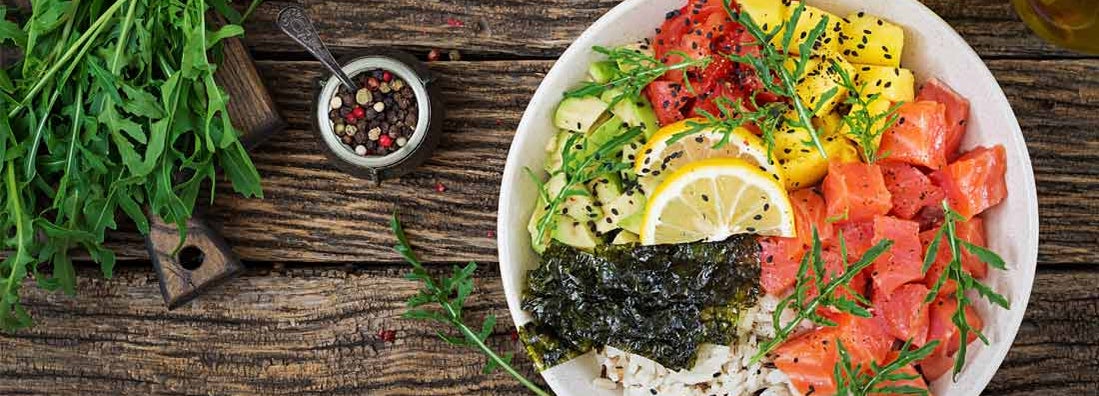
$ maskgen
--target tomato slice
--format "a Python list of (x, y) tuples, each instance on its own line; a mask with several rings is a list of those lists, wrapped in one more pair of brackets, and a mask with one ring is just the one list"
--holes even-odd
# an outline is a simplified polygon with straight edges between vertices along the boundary
[(669, 81), (658, 80), (651, 83), (645, 90), (645, 92), (653, 106), (654, 111), (660, 124), (663, 125), (668, 125), (686, 118), (683, 112), (684, 108), (690, 100), (690, 96), (683, 88), (681, 84)]
[(897, 288), (891, 293), (875, 293), (873, 303), (877, 314), (882, 316), (887, 325), (886, 329), (890, 335), (902, 341), (912, 340), (913, 345), (918, 347), (926, 344), (929, 321), (929, 306), (924, 302), (929, 292), (927, 287), (919, 283), (908, 283)]
[(1007, 194), (1005, 178), (1006, 168), (1006, 152), (1002, 145), (998, 145), (990, 148), (979, 147), (963, 155), (955, 162), (932, 174), (931, 177), (944, 191), (952, 209), (968, 219), (1001, 202)]
[(871, 279), (874, 286), (874, 294), (891, 294), (899, 287), (907, 283), (923, 279), (922, 266), (922, 248), (919, 237), (919, 224), (915, 222), (886, 216), (879, 216), (874, 218), (874, 244), (886, 239), (893, 241), (892, 247), (876, 259), (872, 267)]
[(766, 293), (776, 296), (780, 296), (792, 287), (795, 283), (798, 270), (805, 251), (803, 244), (797, 239), (793, 238), (773, 237), (764, 237), (759, 240), (761, 247), (761, 268), (760, 283)]
[(872, 220), (879, 215), (883, 215), (889, 212), (892, 206), (892, 197), (885, 185), (880, 166), (872, 164), (866, 164), (859, 162), (847, 163), (831, 162), (829, 166), (829, 171), (823, 182), (822, 187), (826, 201), (828, 218), (850, 221)]
[(908, 164), (900, 162), (887, 160), (879, 163), (881, 167), (885, 184), (892, 197), (892, 209), (890, 213), (904, 219), (912, 219), (925, 206), (937, 205), (943, 200), (945, 196), (941, 188), (932, 184), (931, 179), (918, 169)]
[(923, 101), (903, 103), (897, 110), (898, 119), (895, 125), (884, 133), (880, 144), (879, 151), (886, 154), (889, 159), (926, 167), (933, 169), (938, 169), (946, 165), (946, 157), (944, 153), (946, 130), (945, 106), (937, 102)]
[(938, 79), (933, 78), (923, 85), (916, 97), (917, 101), (934, 101), (945, 105), (945, 120), (947, 125), (944, 151), (948, 161), (953, 161), (958, 155), (958, 149), (965, 134), (968, 122), (970, 105), (969, 101), (964, 98)]

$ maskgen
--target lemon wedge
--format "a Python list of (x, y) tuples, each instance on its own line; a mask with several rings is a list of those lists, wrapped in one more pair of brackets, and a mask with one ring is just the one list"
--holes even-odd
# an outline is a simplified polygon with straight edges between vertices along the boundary
[(721, 131), (709, 127), (695, 133), (683, 135), (691, 130), (691, 123), (705, 123), (706, 119), (694, 118), (670, 124), (658, 130), (638, 152), (634, 159), (634, 171), (640, 178), (660, 180), (688, 163), (711, 158), (737, 158), (753, 165), (777, 181), (781, 181), (781, 174), (778, 169), (767, 157), (767, 150), (762, 140), (747, 129), (737, 128), (732, 131), (726, 144), (715, 148), (726, 135)]
[(700, 241), (721, 241), (733, 235), (747, 233), (763, 235), (791, 237), (795, 236), (794, 213), (784, 185), (755, 165), (744, 160), (729, 158), (713, 158), (686, 164), (665, 179), (649, 198), (640, 230), (640, 242), (645, 245), (686, 243)]

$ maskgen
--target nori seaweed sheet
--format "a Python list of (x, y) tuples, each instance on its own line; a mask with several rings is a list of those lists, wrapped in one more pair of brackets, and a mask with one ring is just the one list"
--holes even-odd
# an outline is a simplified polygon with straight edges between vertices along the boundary
[(759, 244), (753, 236), (734, 236), (725, 241), (653, 246), (623, 245), (600, 246), (590, 253), (554, 242), (543, 254), (541, 267), (529, 272), (522, 307), (533, 315), (537, 322), (524, 328), (524, 341), (540, 369), (551, 367), (595, 346), (611, 346), (650, 358), (670, 369), (688, 368), (693, 365), (700, 343), (729, 344), (736, 339), (736, 324), (742, 311), (755, 303), (759, 293)]

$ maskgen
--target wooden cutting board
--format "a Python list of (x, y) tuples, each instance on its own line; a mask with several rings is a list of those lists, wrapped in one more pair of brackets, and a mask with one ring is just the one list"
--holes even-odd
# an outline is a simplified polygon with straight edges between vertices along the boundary
[[(176, 225), (165, 221), (154, 214), (150, 214), (150, 231), (146, 238), (146, 246), (151, 260), (159, 276), (161, 293), (168, 308), (174, 308), (194, 298), (204, 290), (237, 274), (243, 267), (229, 245), (221, 235), (207, 224), (200, 212), (196, 210), (195, 215), (188, 221), (185, 245), (174, 255), (180, 239), (179, 231)], [(228, 110), (232, 123), (241, 133), (240, 139), (247, 149), (251, 149), (263, 142), (270, 136), (285, 129), (286, 123), (279, 114), (272, 98), (261, 80), (250, 54), (239, 38), (224, 40), (224, 59), (215, 76), (218, 84), (229, 94)]]

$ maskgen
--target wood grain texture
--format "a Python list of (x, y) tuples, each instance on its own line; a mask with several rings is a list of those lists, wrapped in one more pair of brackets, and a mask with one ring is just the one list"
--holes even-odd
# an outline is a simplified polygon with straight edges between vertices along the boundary
[(239, 273), (243, 267), (227, 242), (198, 216), (191, 217), (186, 224), (186, 243), (180, 247), (180, 236), (177, 225), (168, 223), (155, 214), (150, 214), (150, 231), (146, 238), (150, 259), (160, 279), (160, 289), (165, 305), (171, 309), (190, 300), (203, 291)]
[[(400, 42), (405, 48), (425, 53), (432, 48), (455, 49), (480, 56), (497, 57), (502, 56), (555, 58), (585, 29), (620, 0), (548, 0), (536, 2), (513, 0), (490, 2), (475, 0), (418, 1), (414, 0), (307, 0), (287, 1), (267, 1), (247, 25), (247, 40), (253, 50), (271, 54), (300, 53), (300, 49), (275, 27), (274, 22), (279, 9), (288, 4), (298, 4), (306, 8), (313, 18), (322, 37), (336, 53), (348, 53), (365, 46), (389, 45)], [(954, 27), (983, 57), (1073, 57), (1078, 55), (1057, 49), (1031, 34), (1015, 13), (1009, 0), (921, 0)]]
[[(395, 261), (386, 220), (398, 206), (404, 213), (409, 231), (437, 241), (421, 251), (427, 261), (496, 261), (495, 240), (488, 233), (494, 229), (499, 182), (513, 133), (529, 98), (552, 62), (544, 61), (442, 62), (431, 65), (438, 77), (449, 114), (438, 151), (421, 170), (377, 188), (327, 165), (312, 133), (308, 131), (311, 84), (321, 69), (318, 63), (260, 61), (259, 68), (291, 127), (258, 149), (253, 156), (264, 180), (265, 200), (247, 200), (234, 195), (228, 186), (221, 186), (208, 217), (245, 261)], [(987, 62), (1008, 95), (1023, 128), (1034, 163), (1038, 186), (1042, 221), (1040, 263), (1099, 263), (1099, 203), (1093, 193), (1099, 190), (1099, 169), (1092, 164), (1099, 159), (1099, 114), (1094, 111), (1099, 102), (1099, 80), (1087, 77), (1099, 75), (1099, 60), (1060, 60), (1054, 61), (996, 60)], [(125, 257), (142, 259), (146, 256), (134, 233), (116, 233), (116, 245)], [(446, 193), (435, 192), (436, 182), (447, 187)]]
[[(416, 284), (403, 279), (404, 267), (298, 268), (283, 271), (253, 270), (231, 282), (214, 289), (189, 305), (170, 312), (162, 308), (155, 280), (144, 267), (121, 268), (113, 281), (96, 280), (93, 273), (80, 278), (80, 301), (27, 287), (25, 298), (39, 325), (0, 340), (0, 394), (84, 395), (95, 394), (159, 394), (182, 395), (227, 394), (254, 395), (362, 394), (379, 395), (518, 395), (526, 392), (504, 374), (482, 375), (482, 355), (457, 349), (434, 337), (435, 325), (399, 319), (405, 299), (415, 293)], [(1027, 315), (1011, 353), (986, 393), (990, 395), (1082, 395), (1099, 393), (1099, 346), (1093, 340), (1099, 329), (1099, 273), (1074, 270), (1046, 270), (1039, 273)], [(478, 272), (477, 288), (468, 306), (471, 322), (491, 313), (501, 317), (490, 343), (498, 350), (519, 352), (520, 344), (512, 338), (497, 267), (488, 264)], [(377, 337), (380, 330), (396, 330), (396, 340), (388, 344)], [(535, 375), (524, 357), (517, 362), (529, 377)]]

